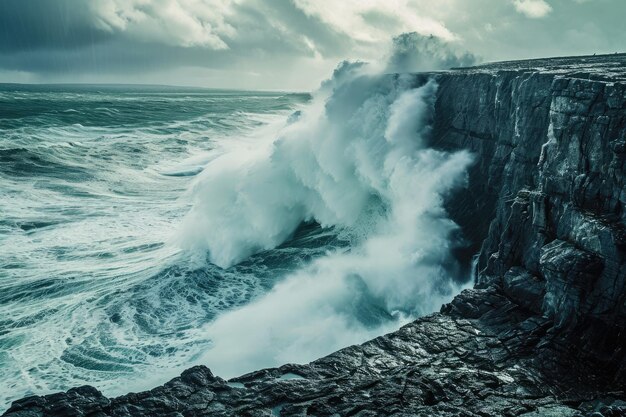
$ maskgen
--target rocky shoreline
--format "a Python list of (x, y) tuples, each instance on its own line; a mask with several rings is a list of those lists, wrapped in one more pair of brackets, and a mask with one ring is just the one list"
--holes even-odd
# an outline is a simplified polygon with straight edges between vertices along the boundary
[(534, 315), (505, 296), (500, 287), (489, 288), (466, 290), (438, 313), (420, 319), (391, 334), (380, 337), (359, 346), (351, 346), (306, 365), (286, 365), (279, 368), (263, 370), (227, 381), (213, 375), (207, 367), (199, 366), (187, 370), (180, 377), (150, 391), (109, 399), (92, 387), (73, 388), (67, 392), (40, 397), (31, 397), (14, 403), (6, 415), (13, 416), (278, 416), (539, 416), (598, 416), (597, 411), (606, 417), (626, 415), (625, 383), (607, 379), (602, 367), (556, 335), (550, 320)]
[(468, 149), (477, 155), (477, 163), (471, 168), (468, 188), (452, 196), (447, 208), (470, 244), (457, 255), (468, 264), (472, 254), (479, 252), (476, 288), (463, 292), (438, 313), (417, 320), (401, 329), (358, 346), (351, 346), (306, 365), (287, 365), (224, 381), (204, 367), (193, 367), (174, 380), (152, 390), (108, 399), (92, 387), (74, 388), (65, 393), (31, 397), (16, 401), (4, 415), (15, 416), (400, 416), (626, 416), (626, 190), (624, 180), (626, 160), (626, 54), (499, 63), (433, 74), (439, 83), (431, 145), (447, 150)]

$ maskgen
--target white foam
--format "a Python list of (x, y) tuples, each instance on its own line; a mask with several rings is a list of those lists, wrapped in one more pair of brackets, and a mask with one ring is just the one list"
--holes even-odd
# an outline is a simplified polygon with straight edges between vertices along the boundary
[(210, 163), (198, 177), (193, 190), (195, 203), (181, 236), (183, 245), (209, 255), (212, 262), (223, 267), (232, 265), (260, 250), (274, 248), (288, 238), (302, 221), (314, 220), (325, 226), (333, 226), (353, 240), (351, 251), (332, 252), (289, 276), (258, 300), (238, 310), (225, 313), (203, 330), (215, 343), (201, 360), (219, 374), (229, 376), (259, 368), (289, 362), (305, 362), (347, 345), (358, 343), (395, 328), (409, 318), (435, 310), (456, 291), (447, 268), (455, 263), (450, 255), (450, 234), (457, 226), (447, 217), (442, 205), (445, 194), (464, 183), (466, 169), (472, 159), (466, 151), (450, 154), (425, 148), (437, 85), (432, 80), (417, 88), (411, 75), (396, 77), (372, 73), (371, 68), (361, 64), (343, 64), (320, 90), (298, 120), (269, 135), (265, 132), (250, 146), (226, 153)]

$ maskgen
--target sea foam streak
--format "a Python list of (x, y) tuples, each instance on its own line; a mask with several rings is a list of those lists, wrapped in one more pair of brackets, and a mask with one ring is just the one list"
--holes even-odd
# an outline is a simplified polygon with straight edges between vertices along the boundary
[(402, 320), (437, 309), (455, 290), (448, 271), (454, 266), (449, 236), (458, 227), (447, 217), (442, 205), (445, 194), (465, 183), (465, 172), (472, 159), (467, 152), (447, 153), (426, 148), (437, 86), (435, 80), (423, 81), (416, 75), (395, 76), (376, 73), (369, 65), (343, 63), (320, 89), (299, 118), (244, 150), (227, 153), (212, 161), (199, 176), (193, 189), (194, 207), (186, 220), (182, 240), (184, 245), (209, 254), (210, 262), (226, 268), (261, 250), (275, 247), (287, 239), (303, 221), (315, 221), (348, 237), (351, 242), (349, 250), (331, 252), (285, 278), (268, 293), (245, 307), (223, 314), (203, 330), (214, 343), (202, 360), (219, 374), (227, 377), (263, 366), (306, 361), (397, 327)]

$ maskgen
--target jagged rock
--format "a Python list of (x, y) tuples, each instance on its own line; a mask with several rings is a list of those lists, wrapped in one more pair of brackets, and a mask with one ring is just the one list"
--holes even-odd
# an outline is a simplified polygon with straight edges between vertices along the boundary
[[(178, 415), (189, 416), (346, 416), (350, 415), (369, 416), (501, 416), (576, 415), (576, 405), (586, 404), (596, 396), (597, 384), (578, 382), (577, 377), (592, 382), (593, 366), (579, 366), (573, 359), (560, 354), (559, 370), (564, 372), (561, 379), (542, 371), (536, 350), (548, 355), (557, 353), (543, 342), (550, 323), (518, 306), (502, 294), (500, 288), (490, 287), (482, 290), (467, 290), (436, 314), (418, 320), (391, 334), (377, 338), (360, 346), (351, 346), (306, 365), (290, 365), (251, 373), (227, 382), (215, 376), (205, 367), (198, 366), (185, 371), (181, 376), (151, 391), (107, 399), (93, 388), (83, 387), (60, 394), (28, 398), (14, 403), (7, 416), (69, 415), (126, 416)], [(612, 393), (591, 409), (612, 405), (619, 394)], [(466, 318), (466, 311), (472, 311), (473, 318)]]
[(588, 293), (592, 291), (596, 281), (603, 269), (603, 260), (593, 253), (580, 249), (569, 243), (557, 239), (541, 248), (540, 269), (546, 280), (546, 295), (544, 299), (543, 310), (546, 315), (554, 318), (556, 327), (560, 328), (567, 324), (574, 324), (578, 316), (584, 315), (586, 309), (583, 307)]
[(503, 292), (515, 302), (537, 314), (542, 313), (542, 306), (546, 290), (546, 284), (544, 280), (538, 277), (533, 275), (528, 271), (521, 267), (513, 267), (503, 276)]
[(457, 254), (469, 264), (471, 256), (480, 250), (476, 288), (464, 291), (438, 313), (419, 319), (395, 332), (337, 352), (306, 365), (291, 365), (258, 371), (226, 382), (203, 367), (195, 367), (154, 390), (109, 399), (90, 386), (72, 389), (65, 393), (25, 398), (12, 404), (6, 416), (375, 416), (626, 416), (626, 223), (624, 171), (626, 160), (626, 54), (501, 63), (434, 74), (439, 83), (431, 145), (445, 149), (469, 149), (478, 156), (470, 171), (468, 189), (451, 197), (447, 210), (461, 226), (470, 245)]
[[(550, 59), (494, 64), (442, 74), (439, 78), (440, 87), (436, 106), (433, 145), (446, 149), (468, 148), (478, 156), (478, 162), (471, 168), (469, 189), (454, 195), (447, 208), (473, 243), (467, 253), (481, 252), (477, 264), (479, 285), (497, 284), (519, 303), (531, 309), (530, 300), (520, 300), (510, 285), (514, 268), (521, 268), (539, 280), (546, 281), (543, 310), (563, 337), (593, 356), (606, 358), (608, 368), (617, 368), (614, 375), (624, 377), (624, 366), (609, 365), (617, 357), (623, 357), (626, 343), (626, 252), (624, 227), (626, 223), (624, 167), (621, 144), (626, 138), (626, 55)], [(578, 257), (589, 258), (590, 262), (576, 261)], [(567, 252), (559, 255), (560, 247)]]

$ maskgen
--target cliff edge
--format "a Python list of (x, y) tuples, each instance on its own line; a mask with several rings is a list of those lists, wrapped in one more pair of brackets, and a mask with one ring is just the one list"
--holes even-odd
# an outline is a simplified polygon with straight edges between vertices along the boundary
[[(466, 265), (476, 265), (476, 285), (433, 314), (359, 346), (351, 346), (306, 365), (290, 365), (263, 370), (227, 381), (213, 375), (207, 367), (193, 367), (168, 383), (149, 391), (109, 399), (88, 385), (53, 395), (29, 397), (15, 402), (5, 416), (335, 416), (626, 416), (626, 192), (624, 180), (626, 157), (626, 54), (495, 63), (433, 74), (439, 83), (431, 145), (445, 150), (469, 149), (478, 157), (469, 174), (469, 187), (451, 197), (446, 208), (461, 227), (467, 244), (456, 253)], [(470, 261), (478, 253), (477, 263)]]

